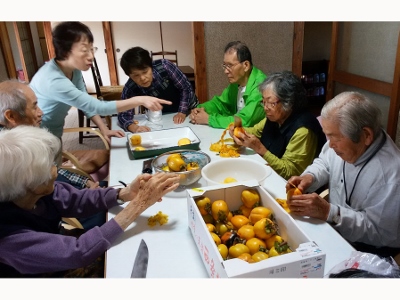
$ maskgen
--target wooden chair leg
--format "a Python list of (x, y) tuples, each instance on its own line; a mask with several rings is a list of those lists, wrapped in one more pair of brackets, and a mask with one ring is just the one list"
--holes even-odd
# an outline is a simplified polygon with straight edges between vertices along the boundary
[[(78, 121), (79, 127), (84, 127), (84, 117), (85, 119), (84, 113), (80, 110), (78, 110)], [(83, 132), (79, 132), (79, 144), (82, 144), (83, 142)]]

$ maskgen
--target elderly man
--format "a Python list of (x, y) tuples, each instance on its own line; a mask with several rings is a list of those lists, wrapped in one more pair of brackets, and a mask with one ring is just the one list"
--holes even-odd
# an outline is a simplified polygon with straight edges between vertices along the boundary
[[(37, 98), (34, 92), (28, 85), (21, 83), (16, 80), (7, 80), (0, 83), (0, 128), (13, 128), (20, 125), (30, 125), (39, 127), (41, 123), (43, 114), (42, 110), (38, 107)], [(78, 188), (91, 187), (97, 187), (98, 184), (91, 181), (86, 177), (75, 174), (66, 170), (58, 169), (58, 180), (67, 182)]]
[[(14, 80), (8, 80), (0, 83), (0, 128), (6, 128), (10, 129), (22, 125), (29, 125), (39, 127), (41, 123), (43, 113), (37, 104), (37, 99), (35, 94), (31, 88), (27, 85)], [(70, 184), (79, 189), (88, 187), (91, 188), (95, 188), (99, 186), (98, 182), (95, 183), (84, 176), (79, 175), (63, 169), (58, 169), (58, 174), (57, 181), (62, 181)], [(105, 213), (102, 212), (97, 215), (87, 218), (79, 219), (85, 229), (89, 229), (94, 226), (103, 224), (106, 220)]]
[(228, 78), (230, 84), (222, 93), (220, 96), (215, 96), (210, 100), (197, 106), (197, 108), (192, 109), (190, 116), (191, 122), (195, 124), (203, 124), (208, 125), (214, 128), (227, 128), (229, 124), (234, 121), (234, 116), (240, 117), (243, 126), (250, 127), (256, 124), (264, 118), (265, 114), (263, 109), (259, 104), (262, 99), (262, 96), (258, 88), (259, 85), (267, 76), (260, 70), (253, 66), (251, 52), (245, 44), (239, 41), (229, 42), (225, 48), (224, 55), (223, 69)]
[[(376, 104), (360, 93), (354, 92), (344, 92), (325, 104), (321, 113), (321, 121), (323, 130), (328, 137), (328, 141), (324, 146), (319, 157), (299, 176), (292, 177), (288, 182), (286, 188), (296, 185), (304, 194), (291, 197), (287, 202), (293, 214), (301, 216), (308, 216), (327, 221), (347, 240), (359, 251), (394, 257), (400, 250), (400, 151), (394, 142), (382, 128), (381, 123), (381, 113)], [(329, 203), (314, 193), (304, 193), (313, 191), (329, 182)]]

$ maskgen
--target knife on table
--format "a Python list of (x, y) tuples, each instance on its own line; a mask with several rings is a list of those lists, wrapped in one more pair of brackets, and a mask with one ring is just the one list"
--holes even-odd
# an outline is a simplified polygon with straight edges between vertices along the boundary
[(147, 245), (143, 239), (142, 239), (140, 244), (138, 250), (134, 263), (132, 270), (131, 277), (132, 278), (146, 278), (148, 263), (149, 254)]
[(152, 174), (153, 172), (152, 168), (152, 164), (153, 158), (143, 161), (142, 173), (147, 173)]

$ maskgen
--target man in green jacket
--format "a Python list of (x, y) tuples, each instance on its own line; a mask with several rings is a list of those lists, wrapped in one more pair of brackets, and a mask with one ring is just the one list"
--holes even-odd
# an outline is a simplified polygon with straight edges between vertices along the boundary
[(192, 109), (190, 116), (191, 122), (195, 124), (204, 124), (216, 128), (227, 128), (229, 124), (234, 121), (234, 114), (242, 119), (242, 126), (250, 127), (257, 123), (265, 117), (265, 113), (260, 104), (262, 96), (259, 90), (259, 84), (267, 77), (262, 71), (253, 66), (252, 59), (250, 51), (246, 45), (238, 40), (230, 43), (225, 47), (224, 56), (224, 62), (222, 66), (230, 84), (224, 90), (220, 96), (215, 96), (210, 100), (197, 106), (197, 108)]

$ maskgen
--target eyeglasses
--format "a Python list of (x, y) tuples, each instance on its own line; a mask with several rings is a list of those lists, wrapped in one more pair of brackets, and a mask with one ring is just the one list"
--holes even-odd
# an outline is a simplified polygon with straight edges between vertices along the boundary
[(95, 54), (98, 49), (97, 47), (93, 47), (89, 49), (87, 48), (83, 48), (80, 52), (87, 56), (88, 56), (90, 52), (93, 56)]
[(272, 109), (276, 107), (276, 105), (281, 101), (279, 100), (275, 101), (277, 102), (270, 102), (264, 101), (260, 101), (260, 105), (264, 108), (265, 107), (269, 109)]
[(233, 68), (237, 65), (241, 63), (242, 62), (238, 62), (238, 63), (232, 65), (223, 63), (222, 65), (221, 65), (223, 69), (228, 71), (232, 71)]

